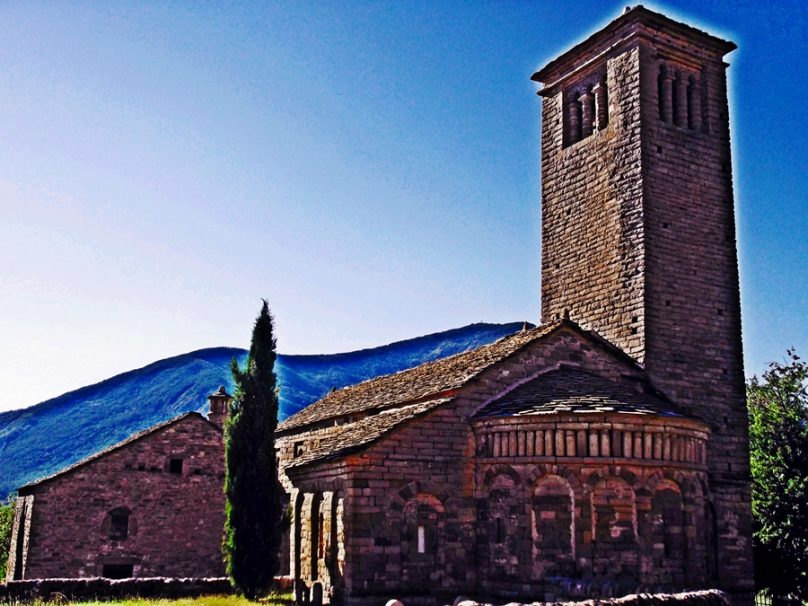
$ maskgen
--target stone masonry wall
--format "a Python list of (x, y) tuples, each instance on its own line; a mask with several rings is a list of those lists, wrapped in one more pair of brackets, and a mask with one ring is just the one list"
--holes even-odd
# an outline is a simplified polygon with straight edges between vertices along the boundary
[[(545, 320), (567, 313), (583, 326), (593, 328), (645, 365), (654, 383), (682, 407), (712, 424), (709, 450), (712, 517), (720, 555), (713, 573), (716, 584), (738, 594), (752, 590), (747, 418), (745, 405), (738, 278), (731, 168), (725, 66), (718, 51), (698, 37), (635, 25), (632, 35), (614, 49), (584, 48), (564, 65), (582, 66), (594, 56), (593, 66), (578, 72), (548, 74), (553, 83), (545, 94), (542, 113), (542, 315)], [(605, 60), (608, 89), (608, 125), (575, 142), (568, 139), (568, 103), (576, 98), (590, 76)]]
[(563, 329), (485, 371), (457, 395), (456, 401), (405, 424), (360, 454), (346, 456), (340, 464), (330, 462), (293, 471), (291, 483), (306, 494), (300, 501), (301, 532), (292, 541), (298, 542), (303, 578), (311, 581), (307, 570), (313, 542), (310, 503), (315, 492), (337, 491), (344, 496), (344, 550), (343, 591), (350, 604), (376, 603), (381, 595), (407, 596), (412, 600), (434, 601), (434, 596), (452, 596), (478, 586), (476, 445), (469, 418), (489, 401), (517, 385), (563, 363), (587, 368), (613, 380), (639, 372), (628, 362), (614, 357), (568, 329)]
[(577, 96), (578, 82), (588, 80), (585, 72), (544, 100), (542, 107), (542, 280), (541, 315), (544, 322), (568, 316), (585, 328), (593, 328), (611, 342), (642, 361), (643, 331), (643, 278), (642, 187), (640, 157), (640, 96), (638, 83), (640, 70), (639, 49), (635, 45), (592, 69), (604, 71), (608, 95), (608, 124), (577, 142), (565, 145), (564, 133), (568, 118), (570, 96)]
[[(578, 416), (559, 415), (476, 421), (477, 457), (479, 590), (487, 595), (541, 597), (547, 602), (571, 597), (573, 588), (590, 597), (601, 597), (635, 591), (656, 591), (707, 586), (706, 561), (714, 546), (708, 544), (704, 530), (706, 474), (703, 445), (708, 435), (700, 423), (682, 419), (634, 417), (628, 414)], [(527, 438), (541, 435), (542, 441)]]
[[(720, 558), (714, 576), (723, 588), (752, 591), (748, 431), (742, 353), (741, 326), (725, 68), (719, 57), (700, 57), (700, 49), (675, 43), (679, 54), (671, 56), (661, 37), (645, 51), (643, 78), (643, 174), (646, 204), (646, 367), (656, 384), (676, 401), (688, 407), (710, 423), (714, 431), (707, 449)], [(689, 117), (684, 102), (665, 120), (657, 110), (660, 104), (658, 78), (661, 65), (673, 77), (673, 97), (682, 76), (691, 80), (691, 94), (699, 94), (698, 104), (691, 99)]]
[[(30, 527), (23, 579), (102, 576), (104, 565), (132, 565), (133, 576), (220, 577), (224, 575), (220, 546), (224, 517), (223, 481), (224, 475), (222, 432), (199, 416), (188, 416), (75, 469), (32, 488), (33, 506), (29, 509)], [(115, 533), (110, 514), (114, 510), (129, 511), (127, 537), (118, 539), (110, 538)], [(182, 473), (169, 472), (169, 459), (183, 459)]]

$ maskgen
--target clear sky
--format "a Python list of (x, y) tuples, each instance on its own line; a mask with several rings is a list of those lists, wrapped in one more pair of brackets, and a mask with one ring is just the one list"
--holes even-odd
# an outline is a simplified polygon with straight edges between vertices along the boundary
[[(0, 4), (0, 410), (25, 406), (168, 356), (210, 346), (245, 346), (262, 297), (268, 298), (277, 320), (279, 350), (284, 353), (330, 353), (372, 346), (475, 322), (539, 321), (539, 102), (529, 76), (545, 62), (620, 14), (625, 2), (286, 1), (282, 2), (30, 2), (26, 0)], [(808, 357), (808, 211), (805, 176), (808, 172), (808, 5), (804, 0), (748, 1), (666, 0), (645, 5), (738, 42), (740, 49), (730, 55), (731, 113), (747, 374), (758, 373), (792, 345)]]

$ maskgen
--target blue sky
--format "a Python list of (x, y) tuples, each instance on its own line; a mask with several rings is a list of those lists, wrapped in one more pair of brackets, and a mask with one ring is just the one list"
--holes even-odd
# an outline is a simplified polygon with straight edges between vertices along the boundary
[[(267, 297), (277, 318), (279, 349), (285, 353), (327, 353), (368, 347), (479, 321), (539, 321), (539, 102), (529, 76), (545, 62), (621, 13), (624, 2), (289, 2), (7, 2), (0, 6), (0, 279), (0, 410), (25, 406), (167, 356), (216, 345), (246, 346), (261, 297)], [(731, 115), (747, 374), (759, 373), (791, 345), (808, 356), (808, 214), (806, 205), (808, 14), (804, 1), (747, 2), (673, 0), (645, 5), (736, 41), (741, 49), (730, 55)]]

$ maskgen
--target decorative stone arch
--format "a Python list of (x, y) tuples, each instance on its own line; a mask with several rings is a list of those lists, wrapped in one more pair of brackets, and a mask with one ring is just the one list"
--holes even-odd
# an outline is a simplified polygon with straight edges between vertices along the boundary
[(542, 579), (551, 576), (571, 576), (575, 574), (575, 560), (577, 539), (575, 512), (575, 493), (569, 481), (557, 473), (548, 473), (531, 482), (531, 522), (532, 556), (531, 576), (535, 579)]
[(521, 486), (521, 478), (519, 474), (512, 466), (505, 464), (494, 464), (488, 468), (484, 476), (482, 483), (483, 488), (487, 491), (495, 480), (500, 476), (505, 476), (509, 478), (513, 481), (514, 486)]
[(575, 495), (576, 499), (582, 497), (588, 492), (587, 488), (581, 481), (580, 476), (563, 465), (558, 465), (536, 464), (528, 475), (526, 481), (527, 485), (534, 487), (541, 478), (548, 475), (556, 475), (562, 477), (569, 485)]

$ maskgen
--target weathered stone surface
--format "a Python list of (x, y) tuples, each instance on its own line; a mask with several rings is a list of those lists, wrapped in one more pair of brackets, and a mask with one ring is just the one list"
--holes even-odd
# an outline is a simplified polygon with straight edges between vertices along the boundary
[(10, 553), (14, 556), (8, 566), (8, 580), (67, 577), (128, 576), (218, 577), (224, 574), (220, 547), (224, 520), (224, 499), (222, 489), (224, 474), (222, 431), (197, 413), (190, 413), (145, 431), (56, 475), (21, 488)]

